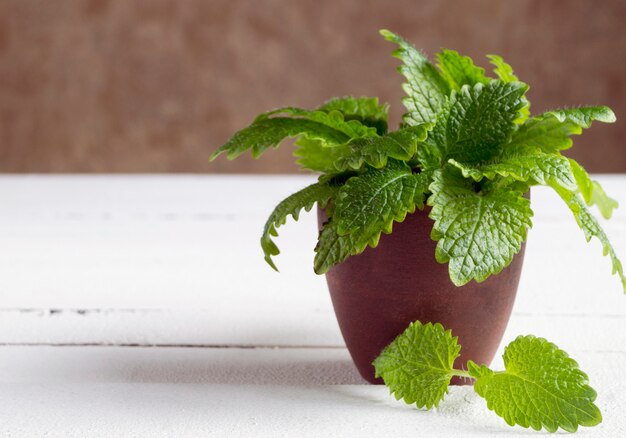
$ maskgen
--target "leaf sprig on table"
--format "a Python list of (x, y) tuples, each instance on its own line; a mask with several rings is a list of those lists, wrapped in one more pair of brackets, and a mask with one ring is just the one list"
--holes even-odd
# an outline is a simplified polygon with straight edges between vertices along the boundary
[(452, 364), (460, 354), (461, 347), (450, 331), (437, 324), (415, 322), (391, 343), (374, 362), (377, 377), (381, 377), (395, 397), (419, 408), (431, 409), (438, 406), (448, 392), (448, 387), (453, 376), (475, 379), (474, 390), (487, 401), (487, 407), (512, 426), (516, 425), (537, 430), (543, 428), (553, 433), (559, 428), (569, 432), (575, 432), (579, 426), (595, 426), (603, 420), (601, 414), (595, 403), (596, 393), (589, 385), (587, 376), (567, 353), (545, 339), (533, 336), (520, 336), (506, 347), (503, 358), (505, 371), (494, 371), (483, 365), (468, 361), (466, 370), (455, 369)]
[(435, 257), (440, 263), (448, 263), (451, 280), (460, 287), (472, 280), (479, 282), (502, 271), (520, 250), (532, 222), (533, 211), (527, 193), (532, 185), (550, 186), (565, 202), (587, 239), (598, 238), (626, 292), (626, 278), (621, 264), (605, 233), (589, 210), (594, 204), (606, 219), (617, 205), (577, 162), (562, 155), (561, 151), (572, 147), (572, 136), (578, 135), (594, 121), (613, 123), (616, 115), (606, 106), (595, 106), (555, 110), (532, 116), (526, 94), (529, 87), (518, 79), (511, 67), (500, 56), (488, 55), (495, 77), (491, 77), (470, 58), (445, 49), (438, 53), (435, 64), (398, 35), (383, 29), (382, 36), (399, 47), (393, 54), (401, 61), (399, 71), (405, 78), (403, 103), (407, 110), (397, 131), (388, 131), (388, 105), (379, 103), (376, 98), (354, 97), (335, 98), (312, 110), (292, 107), (282, 108), (262, 114), (213, 153), (211, 160), (225, 152), (230, 160), (249, 150), (255, 158), (290, 137), (296, 137), (294, 156), (303, 169), (321, 173), (319, 181), (286, 199), (272, 212), (260, 240), (267, 262), (276, 269), (272, 257), (280, 253), (272, 238), (291, 215), (296, 221), (301, 210), (310, 210), (316, 203), (327, 211), (328, 220), (323, 226), (315, 251), (314, 269), (319, 275), (369, 246), (376, 247), (382, 233), (391, 233), (395, 222), (402, 222), (407, 214), (430, 207), (429, 217), (433, 220), (432, 238), (438, 242)]

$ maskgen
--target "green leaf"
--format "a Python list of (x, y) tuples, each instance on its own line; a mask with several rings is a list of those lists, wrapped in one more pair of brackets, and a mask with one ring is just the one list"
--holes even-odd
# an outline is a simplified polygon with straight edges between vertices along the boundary
[(424, 194), (428, 187), (429, 180), (425, 174), (413, 174), (410, 168), (403, 162), (391, 160), (386, 168), (380, 169), (371, 169), (359, 176), (349, 179), (343, 187), (339, 190), (334, 208), (333, 219), (337, 224), (338, 232), (342, 235), (355, 232), (369, 236), (374, 233), (391, 232), (393, 221), (402, 222), (405, 218), (407, 213), (413, 213), (417, 207), (423, 209)]
[(518, 77), (515, 75), (511, 66), (503, 60), (503, 58), (497, 55), (487, 55), (487, 57), (490, 61), (491, 64), (495, 66), (494, 72), (502, 81), (507, 82), (515, 82), (519, 81)]
[(618, 274), (621, 281), (624, 292), (626, 294), (626, 278), (624, 275), (622, 264), (616, 254), (605, 233), (593, 215), (589, 211), (585, 205), (584, 201), (579, 197), (577, 193), (565, 190), (557, 186), (553, 186), (554, 189), (565, 202), (573, 213), (577, 223), (584, 233), (585, 237), (588, 242), (594, 237), (598, 238), (602, 245), (603, 251), (603, 255), (609, 255), (612, 263), (612, 274)]
[[(228, 159), (233, 159), (250, 149), (253, 157), (257, 158), (270, 147), (276, 148), (285, 138), (305, 135), (310, 139), (318, 140), (327, 145), (337, 145), (345, 143), (352, 138), (364, 136), (377, 136), (376, 128), (367, 126), (356, 120), (345, 120), (343, 114), (338, 111), (311, 111), (299, 108), (288, 107), (275, 110), (259, 115), (250, 126), (239, 131), (225, 144), (218, 149), (211, 155), (210, 160), (213, 160), (226, 151)], [(284, 117), (285, 114), (292, 117)]]
[(547, 153), (553, 153), (570, 148), (573, 144), (571, 136), (581, 134), (583, 128), (589, 128), (594, 120), (609, 123), (615, 122), (615, 114), (607, 107), (601, 106), (599, 107), (586, 107), (551, 111), (529, 119), (513, 134), (511, 141), (507, 147), (522, 146), (528, 146), (537, 147)]
[(430, 143), (435, 143), (448, 159), (452, 158), (461, 163), (473, 164), (492, 159), (500, 154), (503, 144), (508, 142), (515, 126), (513, 122), (518, 116), (518, 112), (523, 104), (521, 99), (527, 88), (525, 84), (515, 82), (509, 83), (493, 80), (486, 87), (482, 83), (476, 84), (472, 89), (468, 86), (463, 86), (460, 93), (453, 95), (449, 111), (439, 118), (429, 138)]
[(408, 404), (414, 404), (419, 408), (431, 408), (438, 405), (448, 391), (448, 386), (453, 375), (453, 363), (460, 353), (461, 346), (457, 344), (457, 338), (452, 336), (450, 330), (445, 330), (439, 323), (435, 324), (428, 323), (424, 325), (417, 321), (412, 324), (388, 346), (382, 352), (373, 363), (375, 370), (376, 377), (382, 377), (386, 385), (397, 399), (402, 399)]
[(339, 98), (334, 98), (316, 109), (320, 111), (327, 112), (338, 111), (343, 114), (345, 120), (356, 120), (367, 126), (376, 128), (377, 132), (381, 135), (387, 132), (387, 125), (389, 105), (387, 103), (379, 104), (378, 98), (361, 97), (357, 98), (350, 96)]
[(582, 134), (582, 129), (579, 125), (566, 121), (562, 122), (553, 116), (544, 114), (539, 116), (528, 119), (513, 135), (511, 141), (505, 148), (524, 147), (536, 147), (547, 153), (556, 153), (562, 150), (569, 149), (573, 143), (571, 136)]
[[(503, 60), (503, 58), (497, 55), (487, 55), (487, 57), (495, 67), (494, 72), (503, 82), (515, 82), (519, 81), (518, 77), (515, 75), (511, 66)], [(525, 96), (523, 99), (524, 104), (520, 110), (520, 116), (514, 122), (517, 124), (522, 124), (530, 117), (530, 103)]]
[(511, 426), (517, 424), (523, 427), (539, 430), (543, 427), (550, 432), (555, 432), (559, 427), (569, 432), (575, 432), (579, 426), (595, 426), (603, 420), (601, 414), (595, 403), (596, 393), (588, 384), (588, 376), (580, 370), (578, 365), (567, 353), (545, 339), (532, 336), (521, 336), (506, 347), (504, 354), (505, 372), (494, 372), (470, 362), (468, 367), (470, 375), (476, 378), (474, 389), (478, 394), (486, 399), (488, 408), (504, 419)]
[(225, 144), (218, 149), (209, 158), (213, 160), (226, 151), (228, 159), (233, 159), (250, 149), (253, 157), (257, 158), (270, 147), (276, 148), (284, 139), (302, 134), (306, 134), (311, 138), (319, 139), (332, 144), (343, 144), (351, 138), (345, 133), (322, 123), (305, 119), (296, 119), (280, 117), (257, 120), (248, 127), (239, 131)]
[(567, 190), (577, 190), (577, 185), (568, 159), (558, 154), (548, 154), (541, 152), (538, 148), (528, 147), (506, 148), (504, 154), (497, 161), (476, 165), (465, 165), (454, 160), (448, 162), (461, 170), (466, 178), (470, 177), (476, 181), (481, 181), (484, 177), (493, 180), (498, 176), (514, 178), (514, 180), (545, 185), (556, 184)]
[(411, 159), (416, 153), (418, 144), (426, 139), (430, 125), (418, 125), (392, 132), (380, 137), (362, 137), (351, 140), (345, 145), (327, 148), (334, 149), (333, 153), (337, 155), (335, 163), (335, 169), (341, 171), (351, 169), (357, 170), (362, 168), (364, 164), (377, 168), (381, 168), (386, 166), (388, 158), (393, 158), (398, 160), (407, 161)]
[(432, 239), (438, 241), (436, 249), (436, 259), (441, 263), (449, 262), (449, 273), (454, 284), (458, 286), (464, 285), (473, 279), (479, 282), (483, 281), (490, 275), (497, 274), (512, 261), (513, 257), (520, 249), (531, 223), (532, 213), (529, 200), (523, 197), (523, 193), (506, 187), (495, 190), (478, 192), (471, 180), (466, 180), (455, 168), (446, 168), (435, 172), (434, 180), (430, 187), (432, 194), (428, 199), (428, 205), (433, 206), (429, 217), (435, 221), (432, 234)]
[(333, 266), (342, 262), (350, 256), (360, 254), (368, 246), (377, 247), (381, 233), (391, 233), (393, 221), (402, 222), (408, 212), (414, 212), (416, 207), (422, 208), (424, 193), (428, 186), (429, 175), (425, 173), (413, 174), (405, 163), (390, 161), (387, 167), (382, 169), (371, 169), (363, 174), (350, 178), (337, 195), (331, 218), (324, 226), (320, 234), (314, 262), (314, 269), (317, 274), (323, 274)]
[(596, 205), (604, 218), (606, 219), (610, 219), (614, 209), (618, 208), (618, 202), (607, 196), (599, 182), (591, 179), (589, 175), (582, 166), (572, 159), (568, 159), (570, 164), (576, 181), (582, 196), (588, 206)]
[(405, 161), (409, 160), (415, 155), (418, 143), (426, 138), (429, 125), (420, 125), (395, 131), (382, 136), (375, 136), (359, 137), (341, 145), (331, 146), (319, 140), (310, 138), (304, 134), (296, 142), (297, 147), (294, 156), (298, 157), (297, 162), (302, 168), (332, 174), (349, 170), (360, 170), (366, 165), (377, 168), (386, 166), (389, 158)]
[(448, 82), (450, 88), (459, 92), (463, 85), (468, 85), (472, 87), (478, 83), (487, 84), (490, 79), (486, 76), (483, 68), (476, 66), (471, 58), (466, 56), (462, 56), (457, 52), (453, 50), (444, 49), (437, 54), (438, 66), (441, 71), (443, 76)]
[(583, 128), (589, 128), (594, 120), (606, 123), (614, 123), (616, 119), (615, 115), (611, 109), (605, 106), (592, 106), (588, 107), (581, 107), (577, 108), (553, 110), (544, 114), (547, 115), (551, 115), (561, 122), (571, 122)]
[(340, 263), (347, 259), (349, 256), (361, 253), (370, 244), (374, 247), (377, 245), (378, 237), (352, 233), (345, 235), (340, 235), (337, 231), (337, 223), (331, 218), (324, 226), (319, 236), (318, 242), (315, 248), (314, 272), (319, 275), (326, 273), (331, 267)]
[(416, 125), (434, 122), (450, 91), (445, 80), (427, 58), (410, 44), (399, 36), (387, 30), (380, 30), (381, 35), (386, 39), (398, 45), (399, 49), (393, 52), (393, 55), (404, 63), (397, 69), (408, 81), (402, 86), (407, 95), (402, 102), (409, 112), (402, 117), (407, 125)]
[(328, 184), (315, 183), (291, 195), (281, 202), (276, 207), (269, 217), (264, 227), (263, 234), (261, 238), (261, 246), (265, 256), (265, 260), (273, 269), (278, 270), (271, 257), (280, 254), (279, 249), (273, 241), (271, 236), (278, 236), (277, 228), (285, 223), (290, 214), (297, 222), (301, 210), (310, 211), (316, 202), (322, 209), (336, 194), (339, 187)]
[(273, 116), (286, 114), (293, 117), (310, 120), (328, 126), (345, 134), (350, 138), (354, 138), (364, 136), (377, 136), (376, 128), (367, 126), (356, 119), (346, 119), (343, 113), (337, 110), (316, 110), (312, 111), (300, 108), (292, 107), (283, 107), (263, 114), (257, 117), (256, 121), (265, 120)]
[(347, 149), (345, 144), (333, 147), (325, 146), (325, 142), (314, 138), (310, 138), (306, 135), (303, 135), (295, 141), (296, 148), (293, 154), (297, 159), (296, 162), (301, 168), (324, 173), (331, 174), (338, 173), (335, 164), (339, 159), (344, 157)]
[(442, 154), (437, 145), (431, 139), (430, 141), (427, 137), (426, 141), (418, 145), (416, 153), (416, 157), (420, 168), (425, 171), (432, 171), (441, 167), (442, 165)]

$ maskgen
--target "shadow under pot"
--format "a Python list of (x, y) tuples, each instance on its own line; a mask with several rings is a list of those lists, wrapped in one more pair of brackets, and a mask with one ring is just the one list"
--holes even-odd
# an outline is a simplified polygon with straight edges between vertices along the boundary
[[(351, 257), (327, 271), (326, 277), (335, 313), (346, 345), (361, 376), (371, 383), (381, 384), (383, 380), (374, 378), (373, 359), (414, 321), (441, 323), (446, 329), (450, 329), (462, 347), (454, 367), (463, 368), (470, 359), (479, 364), (490, 364), (501, 341), (513, 307), (523, 263), (524, 245), (507, 268), (481, 283), (471, 282), (458, 288), (450, 279), (447, 264), (440, 264), (435, 259), (436, 242), (430, 238), (433, 222), (428, 216), (431, 208), (407, 215), (405, 221), (393, 224), (392, 234), (382, 234), (377, 248), (368, 248), (361, 254)], [(471, 384), (473, 380), (454, 377), (451, 384)], [(318, 225), (328, 220), (323, 210), (318, 209)]]

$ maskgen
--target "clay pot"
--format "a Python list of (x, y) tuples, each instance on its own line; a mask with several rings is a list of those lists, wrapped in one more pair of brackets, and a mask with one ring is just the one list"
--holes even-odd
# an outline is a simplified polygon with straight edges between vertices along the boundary
[[(436, 243), (430, 237), (433, 222), (428, 216), (429, 208), (409, 215), (403, 223), (393, 223), (393, 233), (381, 236), (378, 248), (367, 248), (362, 254), (351, 257), (330, 269), (326, 276), (334, 308), (345, 343), (361, 375), (370, 383), (382, 383), (382, 379), (375, 379), (372, 362), (388, 344), (414, 321), (440, 323), (454, 334), (463, 348), (454, 366), (463, 368), (469, 359), (479, 364), (489, 365), (499, 345), (511, 313), (523, 264), (524, 246), (513, 262), (498, 275), (490, 277), (482, 283), (471, 282), (459, 288), (450, 281), (447, 264), (439, 264), (435, 259)], [(454, 378), (452, 384), (472, 384), (470, 379)], [(321, 225), (326, 219), (324, 212), (318, 209), (318, 221)]]

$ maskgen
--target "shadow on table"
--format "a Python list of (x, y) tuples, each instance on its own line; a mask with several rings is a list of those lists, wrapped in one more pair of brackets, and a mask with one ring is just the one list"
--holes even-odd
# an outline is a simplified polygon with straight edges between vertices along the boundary
[[(360, 376), (344, 349), (335, 350), (293, 349), (288, 350), (228, 349), (217, 349), (179, 350), (181, 354), (159, 354), (156, 358), (152, 355), (129, 355), (117, 356), (115, 361), (107, 361), (109, 366), (107, 370), (99, 370), (98, 375), (108, 375), (108, 379), (128, 381), (126, 382), (225, 384), (247, 384), (301, 386), (330, 385), (360, 385), (366, 383)], [(99, 367), (103, 367), (107, 364), (101, 362)]]

